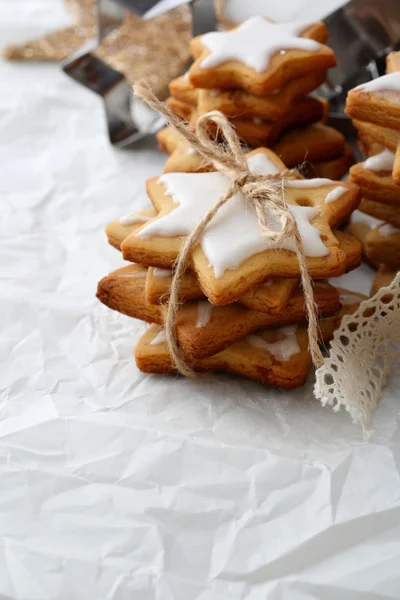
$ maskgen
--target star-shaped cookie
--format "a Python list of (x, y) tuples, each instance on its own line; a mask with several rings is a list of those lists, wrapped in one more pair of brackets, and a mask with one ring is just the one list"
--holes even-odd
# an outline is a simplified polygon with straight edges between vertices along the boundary
[[(346, 112), (352, 119), (373, 124), (372, 130), (367, 132), (372, 138), (395, 152), (392, 170), (392, 175), (395, 185), (400, 186), (400, 143), (397, 139), (400, 133), (400, 53), (391, 53), (387, 59), (387, 74), (352, 89), (348, 94), (346, 102)], [(380, 138), (378, 140), (375, 134)]]
[(277, 24), (260, 17), (252, 17), (234, 29), (224, 32), (213, 32), (193, 38), (190, 49), (195, 60), (189, 71), (189, 80), (195, 87), (211, 89), (241, 89), (256, 95), (264, 95), (282, 88), (289, 80), (318, 71), (325, 71), (336, 64), (335, 56), (332, 50), (320, 43), (326, 41), (327, 31), (323, 23), (291, 23)]
[[(195, 247), (192, 254), (192, 267), (197, 276), (204, 293), (214, 305), (228, 304), (270, 277), (299, 277), (299, 268), (293, 239), (284, 240), (280, 247), (262, 238), (257, 218), (244, 197), (238, 194), (224, 206), (203, 233), (200, 244)], [(179, 253), (183, 240), (228, 189), (230, 182), (222, 173), (213, 172), (209, 173), (171, 173), (147, 181), (148, 194), (158, 214), (157, 218), (141, 227), (122, 242), (121, 249), (126, 260), (152, 266), (171, 268)], [(357, 206), (359, 201), (359, 190), (354, 184), (321, 179), (288, 181), (285, 186), (285, 198), (299, 226), (310, 274), (314, 279), (340, 275), (345, 269), (346, 257), (331, 229), (346, 219)], [(250, 170), (254, 173), (275, 174), (283, 171), (286, 167), (273, 152), (267, 149), (258, 149), (247, 155)], [(278, 224), (271, 223), (274, 229), (279, 230)]]
[[(210, 357), (196, 360), (192, 366), (199, 371), (222, 371), (244, 376), (267, 385), (289, 389), (303, 385), (311, 366), (311, 358), (308, 352), (308, 335), (305, 325), (290, 325), (275, 329), (268, 329), (247, 336), (237, 341), (224, 350)], [(135, 357), (138, 368), (147, 373), (169, 373), (175, 371), (168, 352), (165, 333), (161, 326), (151, 325), (136, 346)], [(320, 319), (319, 326), (321, 338), (325, 343), (330, 340), (342, 317), (355, 311), (365, 296), (341, 289), (340, 296), (343, 302), (340, 311), (331, 317)]]
[[(289, 299), (283, 311), (275, 313), (256, 311), (238, 303), (216, 308), (207, 300), (194, 301), (183, 303), (177, 311), (176, 334), (183, 355), (189, 360), (213, 355), (237, 340), (247, 335), (269, 327), (276, 327), (306, 321), (306, 312), (302, 290), (298, 287)], [(98, 283), (97, 297), (102, 303), (112, 309), (137, 319), (163, 324), (165, 315), (161, 307), (147, 303), (145, 291), (146, 283), (146, 269), (139, 265), (132, 265), (112, 272)], [(315, 286), (314, 297), (320, 315), (330, 315), (338, 309), (340, 300), (336, 288), (325, 282), (317, 282)]]

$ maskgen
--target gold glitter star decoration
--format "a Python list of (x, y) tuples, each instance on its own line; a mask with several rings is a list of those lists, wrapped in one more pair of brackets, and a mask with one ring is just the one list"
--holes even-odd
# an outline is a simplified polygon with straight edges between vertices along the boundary
[[(150, 81), (157, 94), (166, 93), (168, 82), (178, 74), (183, 71), (189, 59), (189, 42), (191, 35), (191, 12), (186, 4), (149, 20), (144, 20), (130, 13), (126, 13), (121, 23), (108, 34), (94, 52), (95, 56), (123, 74), (131, 84), (143, 77)], [(74, 24), (68, 27), (51, 33), (41, 38), (18, 45), (12, 45), (3, 49), (3, 57), (12, 60), (53, 61), (63, 61), (77, 51), (86, 42), (95, 38), (97, 31), (97, 0), (64, 0), (73, 17)]]
[(70, 26), (50, 33), (39, 39), (32, 40), (22, 44), (10, 45), (4, 48), (2, 52), (3, 56), (10, 60), (55, 61), (62, 61), (75, 52), (87, 41), (93, 39), (96, 33), (96, 0), (65, 0), (67, 7), (73, 15), (74, 24)]

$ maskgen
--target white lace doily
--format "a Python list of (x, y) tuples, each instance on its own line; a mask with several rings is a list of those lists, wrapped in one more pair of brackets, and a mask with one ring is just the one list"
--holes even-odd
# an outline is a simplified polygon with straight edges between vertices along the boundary
[(374, 296), (362, 302), (355, 313), (344, 317), (332, 340), (329, 353), (323, 364), (316, 372), (315, 397), (324, 405), (331, 405), (335, 411), (343, 407), (347, 410), (355, 422), (361, 425), (366, 434), (369, 430), (372, 416), (382, 392), (393, 361), (399, 354), (399, 348), (395, 346), (400, 342), (400, 271), (389, 286), (381, 288)]

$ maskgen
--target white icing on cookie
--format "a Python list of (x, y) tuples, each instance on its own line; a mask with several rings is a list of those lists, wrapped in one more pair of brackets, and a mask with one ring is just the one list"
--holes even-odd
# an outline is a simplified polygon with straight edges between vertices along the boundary
[(379, 227), (379, 232), (382, 237), (389, 237), (396, 234), (400, 234), (400, 228), (398, 228), (390, 224), (387, 223)]
[(122, 225), (131, 225), (137, 223), (145, 223), (152, 219), (153, 217), (142, 215), (136, 213), (132, 213), (121, 217), (118, 222)]
[(225, 32), (212, 32), (201, 36), (201, 42), (211, 53), (201, 61), (201, 68), (211, 68), (227, 61), (237, 61), (244, 64), (258, 72), (262, 72), (269, 67), (271, 59), (277, 52), (295, 49), (310, 52), (318, 51), (321, 47), (319, 43), (310, 39), (299, 37), (312, 23), (286, 23), (282, 24), (272, 23), (261, 17), (256, 16), (250, 18), (235, 29)]
[(357, 90), (361, 90), (367, 92), (393, 91), (400, 92), (400, 72), (396, 72), (387, 74), (360, 85), (353, 89)]
[(289, 188), (317, 188), (323, 186), (331, 185), (335, 185), (338, 183), (334, 180), (323, 178), (315, 178), (313, 179), (309, 179), (289, 180), (285, 182), (285, 186)]
[(380, 153), (370, 157), (363, 163), (363, 168), (374, 171), (392, 171), (394, 164), (395, 157), (395, 153), (394, 153), (387, 149), (385, 149)]
[[(238, 193), (225, 204), (207, 227), (200, 240), (203, 251), (216, 277), (221, 277), (226, 269), (235, 269), (248, 258), (264, 250), (280, 248), (295, 252), (295, 243), (293, 238), (287, 238), (280, 244), (264, 239), (261, 234), (257, 217), (254, 211), (250, 209), (245, 198)], [(162, 175), (158, 181), (165, 186), (166, 192), (177, 206), (168, 214), (153, 221), (137, 232), (138, 237), (162, 236), (169, 237), (189, 234), (227, 190), (230, 184), (229, 180), (224, 174), (217, 172), (209, 173), (171, 173)], [(319, 213), (319, 208), (289, 205), (289, 209), (295, 217), (303, 240), (303, 245), (306, 256), (314, 257), (325, 256), (330, 252), (321, 239), (321, 232), (310, 223)], [(248, 159), (249, 168), (252, 173), (267, 174), (275, 173), (279, 170), (264, 153), (258, 153)], [(280, 231), (280, 224), (271, 218), (271, 227), (276, 231)]]
[(157, 267), (153, 269), (153, 275), (156, 277), (170, 277), (172, 274), (172, 270), (168, 269), (160, 268), (158, 268)]
[(356, 224), (357, 223), (362, 223), (366, 225), (371, 229), (378, 227), (384, 224), (384, 221), (375, 218), (369, 215), (358, 210), (355, 210), (352, 214), (350, 218), (350, 223)]
[(275, 342), (269, 342), (260, 336), (258, 335), (251, 335), (246, 337), (245, 340), (253, 347), (266, 350), (272, 354), (276, 358), (281, 361), (287, 361), (301, 350), (297, 340), (296, 332), (297, 328), (297, 324), (278, 328), (275, 332), (280, 333), (284, 336), (283, 339)]
[(340, 294), (340, 301), (342, 305), (349, 305), (357, 303), (358, 304), (361, 300), (357, 295), (349, 293), (342, 293), (344, 294)]
[(198, 312), (197, 317), (196, 328), (201, 328), (208, 324), (210, 319), (213, 306), (208, 300), (203, 300), (198, 302)]
[(253, 174), (266, 175), (270, 174), (270, 175), (279, 173), (279, 169), (272, 161), (267, 155), (262, 152), (257, 152), (249, 157), (247, 162), (250, 170)]
[(149, 345), (156, 345), (160, 344), (168, 342), (167, 341), (166, 334), (165, 330), (161, 330), (153, 339), (150, 343)]
[(328, 193), (328, 194), (325, 199), (325, 204), (331, 203), (335, 201), (341, 197), (342, 195), (348, 191), (348, 188), (347, 188), (343, 186), (338, 186)]

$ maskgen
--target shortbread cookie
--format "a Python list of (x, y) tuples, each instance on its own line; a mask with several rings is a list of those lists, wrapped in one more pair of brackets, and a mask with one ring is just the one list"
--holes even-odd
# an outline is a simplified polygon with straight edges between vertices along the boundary
[[(256, 335), (250, 335), (236, 342), (223, 351), (210, 357), (197, 360), (192, 366), (199, 372), (212, 371), (220, 371), (242, 376), (260, 383), (274, 387), (285, 389), (293, 389), (304, 385), (312, 363), (308, 350), (308, 334), (305, 326), (297, 325), (292, 325), (272, 330), (267, 330), (260, 332)], [(165, 333), (162, 327), (151, 325), (139, 341), (135, 349), (135, 358), (137, 366), (142, 372), (159, 374), (174, 373), (174, 368), (168, 350)], [(323, 325), (330, 325), (327, 337), (332, 337), (333, 331), (332, 320)]]
[(289, 168), (300, 165), (305, 161), (325, 161), (335, 158), (344, 154), (345, 148), (345, 140), (343, 135), (339, 132), (331, 127), (319, 123), (315, 123), (306, 127), (293, 129), (285, 134), (278, 143), (273, 146), (273, 150)]
[(360, 210), (355, 210), (350, 217), (349, 222), (347, 226), (347, 230), (356, 237), (362, 243), (364, 243), (366, 237), (369, 232), (378, 227), (386, 223), (383, 221), (363, 212)]
[(398, 269), (392, 267), (388, 265), (381, 264), (375, 276), (371, 289), (371, 296), (377, 293), (380, 288), (389, 286), (398, 273)]
[(193, 173), (198, 172), (208, 172), (214, 170), (213, 166), (209, 163), (185, 140), (183, 140), (172, 153), (168, 158), (164, 166), (163, 173), (184, 172)]
[(145, 299), (145, 288), (147, 273), (147, 268), (140, 265), (133, 264), (114, 271), (102, 279), (98, 284), (96, 297), (106, 306), (123, 314), (148, 322), (161, 324), (164, 322), (162, 310), (160, 306), (148, 304)]
[[(239, 300), (242, 304), (263, 312), (278, 312), (284, 308), (289, 298), (298, 287), (298, 278), (270, 278), (267, 282), (243, 295)], [(150, 303), (157, 304), (168, 301), (170, 288), (172, 281), (172, 270), (168, 269), (153, 268), (149, 267), (146, 283), (146, 300)], [(185, 301), (197, 299), (206, 299), (197, 279), (192, 273), (186, 272), (181, 281), (180, 292), (180, 300)]]
[(210, 89), (242, 89), (250, 93), (261, 96), (280, 89), (291, 80), (313, 72), (324, 71), (337, 63), (333, 51), (319, 42), (328, 36), (324, 23), (304, 24), (295, 23), (275, 24), (261, 17), (252, 17), (233, 30), (225, 32), (213, 32), (193, 38), (191, 42), (191, 50), (195, 61), (189, 71), (190, 82), (196, 87)]
[(400, 52), (398, 51), (396, 52), (390, 52), (386, 57), (386, 73), (400, 72)]
[(190, 104), (178, 100), (172, 96), (170, 96), (165, 103), (167, 106), (174, 114), (187, 121), (189, 121), (196, 112), (196, 107)]
[[(185, 303), (180, 306), (177, 312), (176, 323), (176, 335), (183, 356), (190, 360), (210, 356), (225, 348), (235, 341), (249, 334), (267, 328), (306, 321), (306, 311), (303, 293), (299, 288), (289, 299), (284, 310), (278, 313), (269, 313), (252, 310), (240, 304), (236, 303), (225, 306), (214, 306), (207, 300)], [(329, 315), (335, 312), (339, 306), (339, 295), (336, 288), (324, 282), (316, 282), (314, 290), (314, 299), (321, 315)]]
[(199, 90), (193, 87), (189, 79), (188, 73), (186, 73), (181, 76), (170, 81), (168, 85), (171, 96), (180, 101), (184, 103), (192, 105), (197, 107), (199, 95)]
[(357, 210), (352, 213), (347, 227), (348, 231), (356, 237), (360, 241), (363, 255), (370, 263), (372, 267), (376, 269), (379, 267), (379, 263), (373, 261), (367, 257), (365, 240), (370, 231), (385, 223), (381, 220), (377, 219), (359, 210)]
[(359, 207), (360, 210), (382, 221), (390, 224), (396, 227), (400, 227), (400, 212), (398, 207), (394, 205), (384, 204), (364, 197), (361, 200)]
[[(192, 365), (197, 371), (224, 371), (244, 376), (264, 384), (287, 389), (297, 387), (304, 384), (312, 362), (308, 352), (308, 333), (304, 325), (290, 325), (279, 328), (261, 331), (239, 340), (221, 352), (210, 357), (196, 360)], [(152, 325), (141, 338), (135, 350), (135, 357), (138, 368), (147, 373), (168, 373), (173, 371), (173, 365), (169, 356), (165, 333), (161, 327)], [(321, 319), (319, 325), (321, 340), (328, 342), (331, 338), (335, 329), (339, 326), (342, 315), (354, 313), (365, 296), (342, 289), (339, 292), (344, 302), (339, 312), (332, 317)]]
[[(216, 305), (228, 304), (272, 276), (295, 277), (299, 275), (299, 266), (294, 250), (294, 239), (285, 239), (280, 248), (262, 238), (257, 218), (243, 197), (239, 196), (225, 205), (203, 234), (201, 243), (193, 250), (193, 267), (205, 295)], [(125, 239), (121, 246), (125, 259), (150, 266), (171, 268), (178, 255), (185, 237), (196, 225), (228, 188), (229, 182), (224, 174), (215, 173), (172, 173), (148, 180), (147, 190), (154, 206), (160, 213), (156, 219), (138, 230)], [(357, 206), (359, 201), (358, 188), (349, 183), (326, 180), (291, 180), (285, 184), (285, 198), (296, 218), (302, 232), (309, 271), (313, 279), (340, 275), (344, 271), (346, 258), (331, 230), (348, 217)], [(261, 173), (277, 173), (285, 168), (283, 164), (270, 150), (258, 149), (248, 155), (250, 171)]]
[[(218, 352), (238, 339), (262, 329), (306, 321), (306, 309), (302, 291), (298, 288), (288, 301), (284, 311), (275, 314), (258, 312), (236, 303), (221, 307), (215, 307), (205, 300), (184, 303), (178, 308), (176, 322), (176, 333), (183, 355), (189, 359), (209, 356)], [(103, 278), (98, 285), (97, 298), (108, 307), (129, 316), (149, 322), (162, 323), (164, 317), (161, 307), (147, 303), (145, 297), (146, 270), (138, 265), (133, 265), (116, 271)], [(314, 292), (315, 302), (321, 315), (329, 315), (335, 312), (339, 306), (339, 294), (333, 286), (325, 282), (316, 282)]]
[[(278, 312), (284, 309), (288, 300), (297, 288), (299, 283), (297, 278), (270, 278), (267, 282), (249, 291), (237, 300), (249, 308), (263, 312)], [(172, 273), (171, 269), (149, 268), (146, 283), (146, 300), (151, 303), (168, 302), (169, 292), (172, 281)], [(335, 235), (339, 241), (340, 249), (346, 253), (346, 272), (353, 270), (359, 266), (361, 259), (361, 243), (354, 235), (336, 230)], [(185, 301), (205, 298), (197, 279), (192, 273), (186, 272), (181, 281), (180, 294), (180, 300)]]
[[(385, 148), (386, 148), (395, 152), (400, 142), (400, 130), (390, 129), (392, 128), (384, 127), (371, 123), (369, 123), (354, 119), (353, 122), (354, 127), (357, 129), (359, 137), (366, 146), (370, 146), (374, 141), (383, 147), (376, 150), (380, 151)], [(373, 154), (377, 153), (374, 149)]]
[(183, 140), (182, 136), (172, 127), (165, 127), (157, 132), (156, 136), (158, 143), (159, 149), (164, 152), (168, 154), (172, 154), (178, 146)]
[[(341, 307), (339, 312), (340, 320), (346, 315), (354, 313), (357, 309), (361, 302), (367, 299), (367, 296), (358, 292), (347, 290), (348, 289), (338, 287), (337, 290), (339, 292), (340, 302)], [(324, 319), (320, 320), (323, 321)]]
[(154, 208), (149, 208), (147, 209), (143, 209), (135, 213), (128, 214), (108, 224), (105, 230), (109, 243), (117, 249), (120, 250), (121, 244), (124, 240), (127, 237), (145, 223), (149, 222), (157, 216), (157, 213)]
[(394, 162), (392, 172), (392, 177), (395, 184), (395, 185), (400, 186), (400, 144), (398, 144), (395, 154)]
[(302, 174), (309, 178), (313, 178), (317, 177), (322, 178), (327, 178), (335, 180), (340, 180), (345, 176), (349, 169), (354, 163), (354, 157), (352, 149), (349, 144), (345, 144), (344, 153), (337, 158), (325, 161), (319, 161), (307, 160), (302, 167)]
[(362, 84), (348, 92), (346, 104), (346, 112), (351, 118), (375, 124), (387, 128), (392, 128), (400, 131), (400, 72), (393, 72)]
[[(324, 111), (324, 106), (319, 99), (309, 96), (305, 96), (298, 99), (288, 113), (283, 117), (276, 121), (267, 121), (256, 117), (249, 119), (232, 118), (230, 121), (235, 127), (238, 137), (249, 146), (257, 147), (261, 145), (269, 146), (277, 141), (283, 134), (283, 133), (291, 128), (319, 121), (323, 117)], [(198, 117), (196, 112), (192, 117), (190, 124), (194, 126)]]
[[(354, 160), (352, 149), (349, 145), (345, 144), (339, 156), (330, 160), (319, 161), (320, 155), (335, 154), (337, 150), (341, 134), (334, 129), (318, 124), (313, 124), (307, 127), (294, 130), (302, 133), (306, 136), (311, 134), (311, 143), (307, 143), (307, 155), (304, 154), (305, 141), (308, 137), (299, 136), (299, 145), (293, 145), (293, 140), (290, 132), (284, 135), (277, 144), (273, 145), (271, 149), (280, 156), (285, 164), (290, 168), (297, 165), (301, 165), (301, 172), (308, 178), (324, 178), (339, 180), (347, 173)], [(163, 172), (167, 173), (174, 172), (206, 172), (214, 169), (205, 160), (186, 141), (182, 141), (166, 161)], [(330, 141), (335, 140), (337, 145), (327, 146), (326, 133), (330, 136), (330, 132), (325, 132), (327, 128), (335, 132)], [(287, 164), (286, 160), (292, 161)]]
[[(270, 145), (280, 138), (283, 133), (291, 127), (320, 120), (323, 115), (324, 107), (320, 100), (310, 97), (304, 97), (299, 99), (292, 111), (287, 115), (276, 122), (266, 121), (257, 117), (253, 119), (231, 119), (232, 123), (235, 127), (237, 135), (249, 146)], [(166, 163), (164, 169), (164, 173), (177, 172), (205, 172), (213, 169), (190, 145), (186, 140), (179, 141), (179, 137), (163, 130), (157, 136), (162, 150), (172, 150), (172, 154)], [(320, 138), (319, 146), (322, 155), (331, 155), (341, 151), (336, 149), (341, 136), (337, 131), (331, 135), (329, 140)], [(282, 151), (290, 152), (297, 157), (304, 156), (304, 138), (300, 135), (298, 141), (289, 139), (286, 143), (282, 140)], [(194, 113), (190, 121), (191, 125), (195, 126), (198, 115)], [(327, 132), (322, 129), (320, 133), (326, 137)], [(186, 118), (183, 112), (177, 116)], [(316, 139), (312, 148), (316, 148)], [(342, 151), (344, 147), (344, 138), (342, 144)], [(316, 149), (313, 154), (317, 156)], [(304, 131), (305, 135), (310, 132)]]
[(199, 115), (215, 110), (222, 112), (226, 117), (231, 118), (249, 119), (254, 117), (270, 121), (280, 120), (291, 110), (298, 98), (306, 95), (321, 85), (326, 80), (326, 72), (320, 71), (290, 80), (282, 89), (268, 95), (258, 96), (236, 89), (227, 90), (203, 89), (198, 89), (198, 111)]
[(367, 233), (364, 242), (365, 253), (368, 260), (373, 263), (385, 263), (392, 266), (400, 267), (400, 228), (392, 226), (391, 224), (385, 223)]
[(370, 157), (365, 161), (352, 166), (350, 170), (349, 180), (359, 186), (363, 197), (382, 203), (400, 207), (400, 189), (393, 181), (392, 176), (395, 154), (386, 148), (378, 154)]

